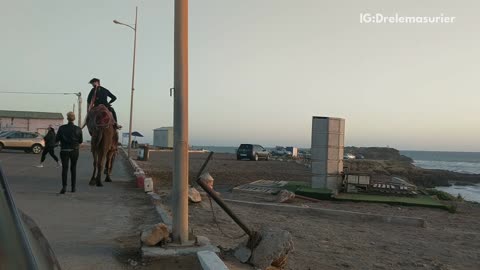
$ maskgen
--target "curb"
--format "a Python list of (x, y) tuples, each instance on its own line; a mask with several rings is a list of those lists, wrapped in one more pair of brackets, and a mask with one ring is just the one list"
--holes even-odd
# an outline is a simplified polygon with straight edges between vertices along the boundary
[(207, 251), (199, 251), (197, 252), (197, 256), (203, 269), (206, 270), (228, 270), (227, 266), (224, 263), (217, 255), (215, 252), (210, 251), (206, 250)]
[[(223, 262), (213, 250), (220, 252), (220, 250), (216, 247), (208, 244), (205, 248), (200, 248), (198, 252), (196, 252), (198, 260), (201, 265), (202, 269), (208, 270), (215, 269), (228, 269)], [(172, 218), (169, 212), (163, 207), (161, 203), (157, 203), (157, 201), (160, 201), (160, 196), (154, 192), (149, 192), (148, 195), (149, 195), (157, 213), (164, 224), (171, 230), (172, 228)], [(147, 257), (153, 257), (169, 255), (173, 256), (177, 256), (182, 255), (183, 251), (179, 250), (162, 251), (162, 249), (155, 248), (149, 247), (142, 247), (142, 253)], [(123, 153), (128, 160), (134, 171), (133, 173), (136, 178), (141, 177), (145, 178), (145, 173), (143, 169), (132, 158), (128, 158), (128, 153), (122, 146), (121, 148)]]
[(138, 165), (136, 161), (131, 158), (128, 157), (128, 154), (124, 147), (121, 147), (122, 151), (132, 167), (132, 168), (134, 171), (134, 175), (138, 174), (142, 174), (145, 175), (145, 174), (142, 168)]
[(343, 220), (355, 222), (359, 221), (366, 222), (379, 222), (392, 224), (403, 225), (418, 227), (426, 227), (426, 221), (422, 218), (399, 216), (388, 216), (376, 214), (371, 214), (351, 211), (320, 208), (309, 208), (297, 206), (277, 204), (275, 203), (260, 203), (237, 200), (225, 199), (223, 201), (242, 205), (246, 205), (252, 207), (260, 208), (277, 211), (282, 210), (288, 212), (293, 212), (298, 213), (302, 212), (307, 213), (314, 214), (321, 217), (328, 217), (337, 218)]

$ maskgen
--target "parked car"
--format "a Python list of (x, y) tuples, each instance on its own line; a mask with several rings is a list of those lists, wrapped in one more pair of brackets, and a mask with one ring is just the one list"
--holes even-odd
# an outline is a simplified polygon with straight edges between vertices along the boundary
[(12, 132), (5, 134), (0, 137), (0, 151), (4, 149), (16, 149), (23, 150), (26, 152), (31, 152), (35, 154), (40, 154), (45, 146), (43, 136), (37, 133), (20, 131), (12, 131)]
[(241, 144), (238, 149), (237, 152), (237, 160), (246, 159), (257, 161), (261, 159), (269, 160), (271, 155), (270, 152), (263, 147), (259, 145), (253, 144)]
[(282, 147), (282, 148), (277, 147), (277, 148), (272, 151), (272, 155), (279, 156), (292, 156), (292, 152), (287, 150), (287, 149)]
[(356, 158), (355, 155), (348, 153), (346, 154), (344, 154), (344, 158), (345, 160), (354, 159)]
[(6, 137), (6, 134), (13, 132), (11, 131), (0, 131), (0, 137)]

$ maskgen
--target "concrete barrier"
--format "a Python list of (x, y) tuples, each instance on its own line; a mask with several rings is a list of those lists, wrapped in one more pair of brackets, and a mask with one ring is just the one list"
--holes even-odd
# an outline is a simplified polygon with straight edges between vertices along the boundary
[(217, 255), (215, 252), (209, 251), (201, 251), (197, 252), (198, 261), (199, 260), (203, 270), (228, 270), (228, 268), (224, 263)]
[(131, 158), (128, 158), (128, 154), (126, 149), (122, 147), (119, 149), (121, 149), (125, 156), (128, 160), (134, 171), (134, 175), (135, 173), (140, 174), (145, 174), (142, 168), (138, 165), (136, 161)]
[[(221, 251), (217, 247), (209, 243), (205, 245), (197, 247), (169, 248), (150, 247), (144, 246), (141, 249), (143, 258), (155, 258), (173, 256), (181, 256), (196, 253), (201, 265), (204, 270), (228, 270), (227, 266), (223, 262), (216, 254)], [(172, 228), (172, 217), (168, 211), (164, 208), (163, 204), (157, 202), (161, 199), (159, 195), (153, 192), (148, 192), (151, 198), (156, 210), (162, 221), (166, 225), (171, 232)], [(138, 165), (136, 161), (131, 158), (128, 158), (128, 152), (122, 147), (122, 151), (132, 167), (135, 178), (143, 177), (145, 179), (146, 175), (142, 168)]]
[(237, 200), (225, 199), (223, 200), (226, 202), (258, 208), (266, 209), (276, 211), (283, 211), (293, 213), (304, 213), (314, 215), (321, 217), (332, 218), (355, 222), (361, 221), (362, 222), (378, 222), (410, 226), (419, 227), (426, 227), (426, 221), (422, 218), (399, 216), (390, 216), (357, 212), (351, 211), (320, 208), (304, 207), (272, 203), (261, 203)]

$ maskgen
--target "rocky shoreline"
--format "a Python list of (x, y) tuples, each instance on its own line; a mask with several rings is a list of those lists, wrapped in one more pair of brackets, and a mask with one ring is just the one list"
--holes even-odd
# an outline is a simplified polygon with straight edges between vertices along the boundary
[(354, 155), (364, 157), (364, 159), (344, 160), (344, 166), (347, 167), (350, 173), (363, 173), (370, 174), (373, 179), (377, 179), (388, 178), (392, 176), (398, 176), (406, 179), (416, 185), (421, 187), (432, 188), (437, 186), (466, 185), (480, 184), (480, 174), (470, 174), (460, 173), (444, 170), (423, 169), (415, 166), (411, 158), (401, 155), (398, 150), (392, 148), (370, 147), (372, 148), (345, 147), (345, 153), (350, 153)]

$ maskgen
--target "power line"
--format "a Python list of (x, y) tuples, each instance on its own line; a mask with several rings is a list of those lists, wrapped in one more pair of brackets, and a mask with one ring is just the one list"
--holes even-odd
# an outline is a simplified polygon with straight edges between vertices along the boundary
[(50, 92), (23, 92), (5, 91), (0, 91), (0, 93), (9, 94), (28, 94), (45, 95), (77, 95), (80, 93), (72, 93), (74, 92), (68, 93)]

